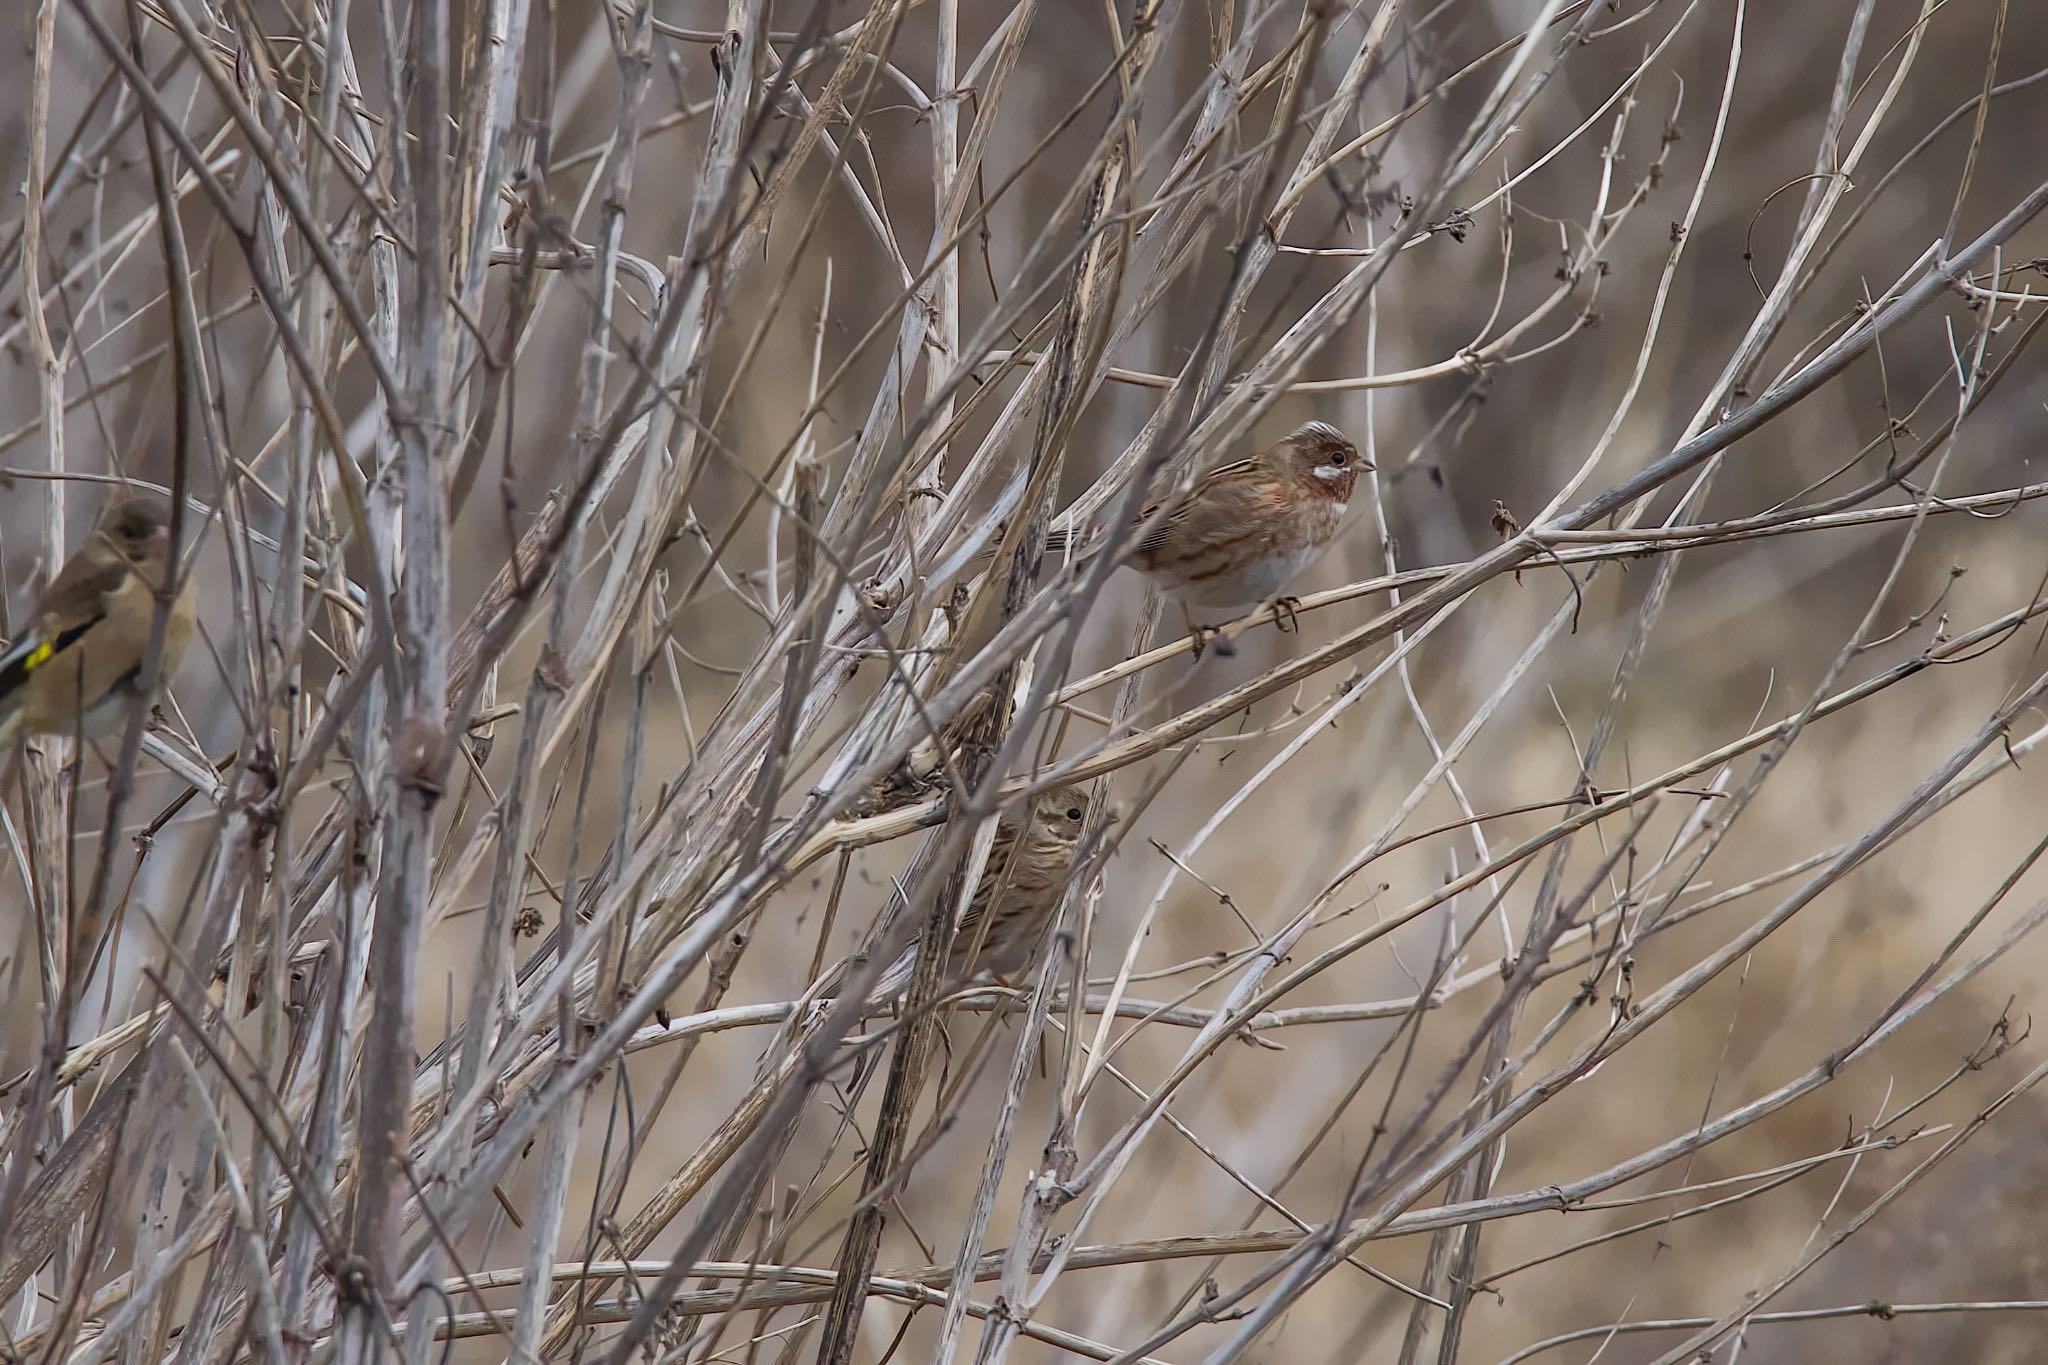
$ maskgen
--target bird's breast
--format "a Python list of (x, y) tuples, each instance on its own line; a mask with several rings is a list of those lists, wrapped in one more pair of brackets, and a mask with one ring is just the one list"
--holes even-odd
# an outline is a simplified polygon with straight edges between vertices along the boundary
[(1268, 526), (1243, 528), (1238, 535), (1191, 556), (1176, 567), (1180, 572), (1154, 571), (1161, 587), (1185, 605), (1219, 609), (1243, 609), (1284, 594), (1289, 584), (1320, 556), (1337, 531), (1347, 504), (1329, 499), (1319, 499)]

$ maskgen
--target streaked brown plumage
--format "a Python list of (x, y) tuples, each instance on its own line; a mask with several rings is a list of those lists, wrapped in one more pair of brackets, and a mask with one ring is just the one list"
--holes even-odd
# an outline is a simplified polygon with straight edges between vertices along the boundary
[[(1328, 423), (1311, 422), (1249, 458), (1209, 470), (1180, 505), (1138, 542), (1132, 561), (1165, 591), (1187, 606), (1242, 610), (1274, 597), (1328, 546), (1341, 524), (1363, 462), (1351, 441)], [(1156, 503), (1141, 515), (1149, 519), (1157, 509)]]
[[(85, 542), (47, 586), (23, 634), (0, 657), (0, 746), (11, 745), (17, 735), (78, 733), (94, 738), (124, 720), (134, 700), (157, 609), (157, 591), (169, 575), (169, 507), (160, 499), (147, 495), (125, 498), (106, 510)], [(159, 677), (170, 675), (189, 639), (195, 611), (189, 579), (167, 618)]]
[(926, 734), (903, 759), (849, 809), (857, 819), (877, 814), (916, 799), (944, 783), (947, 757), (957, 757), (962, 736), (991, 721), (991, 712), (1001, 709), (994, 728), (1005, 729), (1013, 707), (1008, 692), (991, 684), (978, 690), (937, 735)]
[[(1084, 788), (1065, 785), (1039, 794), (1031, 803), (1026, 834), (1021, 840), (1015, 815), (1001, 816), (985, 870), (953, 937), (946, 978), (958, 983), (984, 973), (1013, 978), (1028, 969), (1065, 891), (1088, 802)], [(891, 999), (906, 989), (917, 958), (913, 945), (883, 975), (874, 994), (877, 999)]]
[[(1209, 469), (1170, 513), (1138, 540), (1130, 562), (1180, 605), (1199, 648), (1214, 628), (1195, 623), (1195, 609), (1235, 615), (1268, 600), (1292, 608), (1284, 588), (1323, 553), (1339, 531), (1360, 471), (1371, 467), (1348, 437), (1329, 423), (1312, 420), (1253, 456)], [(1161, 504), (1146, 507), (1139, 520), (1151, 520)], [(1055, 535), (1047, 549), (1057, 553), (1064, 541)]]

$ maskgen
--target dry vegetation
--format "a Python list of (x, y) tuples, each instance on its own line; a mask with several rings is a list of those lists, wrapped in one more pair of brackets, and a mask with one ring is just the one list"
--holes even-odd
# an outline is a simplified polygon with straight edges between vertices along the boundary
[[(206, 630), (158, 711), (97, 746), (39, 740), (9, 762), (0, 952), (0, 1358), (56, 1362), (469, 1360), (1330, 1362), (2037, 1359), (2047, 1320), (2039, 996), (2048, 579), (2037, 499), (2048, 15), (2009, 0), (1176, 1), (738, 0), (22, 0), (10, 30), (7, 165), (26, 168), (0, 236), (10, 354), (1, 547), (13, 620), (120, 478), (177, 491)], [(1138, 575), (1041, 556), (1047, 530), (1105, 525), (1309, 416), (1343, 426), (1377, 461), (1288, 634), (1265, 611), (1200, 659)], [(1087, 780), (1089, 820), (1056, 935), (1029, 979), (961, 988), (927, 967), (893, 1009), (868, 997), (903, 944), (936, 944), (1023, 792)]]

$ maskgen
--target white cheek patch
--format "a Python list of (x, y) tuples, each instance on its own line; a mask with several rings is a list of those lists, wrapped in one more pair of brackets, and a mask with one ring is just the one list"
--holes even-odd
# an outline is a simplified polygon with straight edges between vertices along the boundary
[(1314, 476), (1326, 482), (1335, 482), (1341, 480), (1349, 473), (1348, 469), (1327, 465), (1319, 465), (1312, 470)]

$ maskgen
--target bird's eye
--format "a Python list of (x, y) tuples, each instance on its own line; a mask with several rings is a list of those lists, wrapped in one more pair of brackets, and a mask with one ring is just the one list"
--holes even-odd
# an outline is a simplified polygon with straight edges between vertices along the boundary
[(1067, 809), (1066, 815), (1069, 820), (1078, 822), (1083, 818), (1084, 814), (1083, 810), (1078, 807), (1071, 807)]
[(1328, 463), (1336, 467), (1343, 467), (1348, 461), (1350, 457), (1350, 452), (1343, 450), (1338, 450), (1330, 455)]

